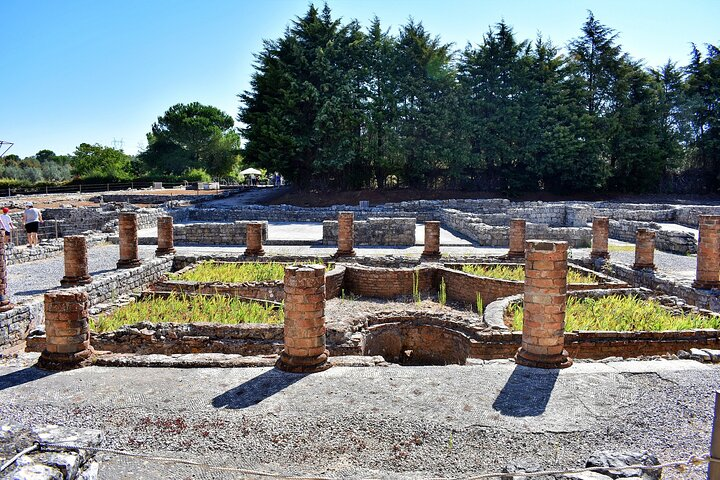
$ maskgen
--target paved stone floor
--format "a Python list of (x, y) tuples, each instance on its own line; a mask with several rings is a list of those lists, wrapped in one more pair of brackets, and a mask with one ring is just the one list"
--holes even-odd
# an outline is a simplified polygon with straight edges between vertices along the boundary
[[(286, 475), (318, 475), (339, 478), (396, 478), (461, 477), (497, 470), (514, 461), (531, 460), (545, 467), (580, 467), (591, 452), (598, 449), (648, 449), (665, 462), (708, 452), (714, 391), (720, 383), (720, 367), (679, 360), (578, 363), (566, 370), (540, 370), (517, 366), (509, 361), (480, 362), (476, 366), (335, 368), (309, 376), (287, 374), (270, 368), (198, 369), (93, 367), (51, 375), (11, 359), (0, 370), (0, 419), (34, 425), (46, 423), (103, 429), (107, 436), (106, 446), (157, 455), (179, 457), (220, 466), (240, 467)], [(205, 469), (104, 454), (100, 479), (134, 478), (141, 479), (256, 478)], [(665, 478), (705, 478), (702, 470), (687, 474), (666, 472)], [(35, 361), (26, 354), (25, 364)]]

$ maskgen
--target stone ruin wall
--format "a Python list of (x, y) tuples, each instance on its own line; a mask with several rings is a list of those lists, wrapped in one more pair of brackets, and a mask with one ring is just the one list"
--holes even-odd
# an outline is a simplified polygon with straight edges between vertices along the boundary
[[(358, 246), (385, 246), (392, 245), (411, 246), (415, 245), (416, 222), (416, 218), (370, 218), (367, 220), (356, 220), (353, 222), (354, 238), (354, 245)], [(333, 245), (337, 244), (338, 234), (338, 220), (325, 220), (323, 223), (323, 237), (322, 242), (326, 245)]]
[(179, 224), (173, 225), (174, 244), (183, 245), (246, 245), (246, 241), (247, 227), (248, 223), (262, 223), (262, 241), (267, 240), (268, 230), (268, 221), (253, 222), (247, 221), (236, 221), (232, 223), (203, 223)]

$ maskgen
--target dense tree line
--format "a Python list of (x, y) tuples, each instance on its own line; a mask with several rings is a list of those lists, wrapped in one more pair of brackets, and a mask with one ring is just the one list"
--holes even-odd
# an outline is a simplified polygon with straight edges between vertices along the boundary
[(499, 189), (511, 191), (653, 191), (668, 174), (694, 168), (706, 177), (709, 188), (720, 186), (720, 50), (710, 45), (705, 53), (694, 47), (691, 65), (682, 67), (670, 62), (657, 69), (647, 68), (622, 50), (615, 32), (589, 14), (579, 36), (570, 42), (564, 52), (541, 36), (532, 41), (517, 39), (510, 26), (502, 22), (489, 29), (480, 42), (457, 51), (412, 20), (395, 35), (384, 29), (377, 17), (365, 31), (355, 20), (345, 24), (333, 18), (328, 7), (318, 10), (312, 5), (304, 16), (296, 19), (280, 39), (264, 41), (249, 90), (239, 95), (245, 162), (276, 171), (302, 186), (320, 183), (344, 188), (381, 187), (399, 184), (416, 187)]

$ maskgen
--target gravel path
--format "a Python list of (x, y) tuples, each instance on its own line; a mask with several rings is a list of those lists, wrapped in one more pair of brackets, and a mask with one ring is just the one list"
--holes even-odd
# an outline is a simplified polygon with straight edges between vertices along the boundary
[[(600, 449), (648, 449), (665, 462), (707, 452), (712, 418), (713, 391), (720, 382), (720, 368), (689, 361), (579, 362), (567, 370), (540, 370), (517, 366), (508, 361), (483, 362), (478, 365), (439, 367), (338, 367), (310, 376), (288, 374), (269, 368), (188, 369), (91, 367), (52, 375), (33, 368), (0, 367), (0, 419), (28, 425), (55, 424), (105, 430), (107, 447), (189, 459), (215, 465), (249, 468), (286, 475), (311, 474), (340, 478), (388, 478), (421, 479), (433, 476), (456, 477), (495, 471), (510, 463), (529, 459), (545, 467), (581, 467), (591, 452)], [(138, 479), (245, 478), (239, 474), (102, 454), (101, 479), (132, 478)], [(705, 478), (704, 468), (689, 473), (665, 472), (664, 478)]]
[[(8, 292), (13, 302), (19, 302), (30, 297), (58, 287), (64, 274), (64, 258), (62, 254), (54, 257), (27, 263), (12, 265), (8, 266)], [(91, 275), (95, 275), (115, 269), (119, 256), (119, 249), (118, 245), (102, 244), (88, 248), (88, 266)], [(140, 258), (152, 257), (156, 248), (155, 246), (140, 246)]]

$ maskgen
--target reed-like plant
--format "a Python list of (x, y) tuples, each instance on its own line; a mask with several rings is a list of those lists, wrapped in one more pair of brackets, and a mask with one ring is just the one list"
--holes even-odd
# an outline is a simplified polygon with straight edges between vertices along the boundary
[(110, 313), (101, 315), (90, 320), (90, 327), (93, 331), (100, 332), (113, 331), (123, 325), (133, 324), (144, 321), (155, 323), (169, 322), (176, 323), (196, 323), (205, 322), (227, 324), (252, 323), (282, 323), (284, 319), (282, 309), (276, 309), (263, 303), (255, 302), (244, 302), (234, 298), (220, 295), (207, 296), (195, 295), (172, 294), (166, 297), (156, 297), (138, 301), (122, 307)]
[[(720, 329), (720, 318), (712, 316), (705, 316), (694, 313), (685, 313), (677, 314), (653, 300), (644, 300), (635, 296), (611, 295), (599, 298), (586, 298), (568, 297), (566, 312), (565, 330), (641, 331), (685, 330), (701, 328)], [(523, 307), (521, 303), (510, 305), (508, 312), (514, 330), (522, 330), (523, 312)]]
[(480, 293), (476, 291), (476, 307), (478, 314), (482, 315), (484, 307), (483, 303), (483, 299)]
[[(203, 261), (193, 268), (181, 274), (169, 274), (170, 279), (200, 282), (213, 282), (236, 283), (271, 281), (283, 280), (285, 267), (289, 264), (274, 262), (254, 262), (242, 263)], [(295, 264), (322, 264), (320, 259), (310, 261), (293, 263)], [(332, 268), (332, 264), (328, 264), (328, 270)]]
[[(477, 265), (467, 264), (462, 267), (463, 272), (479, 276), (484, 277), (516, 281), (524, 281), (525, 275), (525, 270), (523, 265), (505, 265), (501, 264), (489, 265)], [(567, 279), (568, 283), (574, 283), (591, 284), (598, 282), (593, 276), (582, 273), (573, 269), (569, 269)]]
[(421, 298), (419, 290), (419, 270), (415, 269), (413, 273), (413, 299), (415, 303), (419, 303), (421, 302)]
[(444, 276), (441, 280), (439, 287), (438, 297), (438, 301), (443, 307), (446, 303), (447, 299), (446, 286), (444, 278)]

